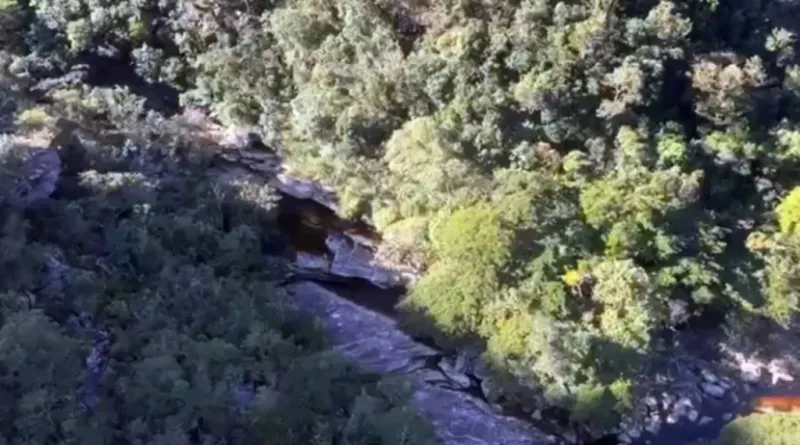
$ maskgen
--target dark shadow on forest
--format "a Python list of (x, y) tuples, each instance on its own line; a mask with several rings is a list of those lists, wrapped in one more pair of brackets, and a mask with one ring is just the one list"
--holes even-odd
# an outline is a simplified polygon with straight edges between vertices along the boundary
[[(31, 242), (51, 242), (57, 245), (68, 234), (60, 233), (59, 213), (72, 201), (79, 199), (113, 199), (99, 221), (123, 223), (131, 219), (139, 207), (156, 202), (153, 191), (139, 184), (114, 189), (109, 195), (100, 194), (80, 179), (79, 175), (87, 171), (139, 173), (156, 183), (164, 184), (168, 192), (178, 193), (169, 182), (174, 178), (190, 181), (208, 181), (206, 174), (213, 166), (212, 158), (202, 158), (198, 160), (172, 159), (170, 152), (157, 149), (143, 149), (123, 154), (112, 147), (87, 148), (75, 140), (59, 149), (62, 169), (56, 190), (49, 198), (37, 201), (24, 210), (23, 214), (28, 223), (27, 236)], [(257, 234), (262, 258), (270, 256), (290, 260), (293, 247), (279, 231), (277, 211), (238, 197), (236, 190), (227, 185), (220, 185), (218, 192), (222, 199), (219, 203), (219, 213), (210, 223), (223, 233), (229, 233), (240, 224), (254, 224), (262, 229)], [(280, 292), (273, 295), (276, 303), (287, 309), (275, 322), (278, 330), (295, 344), (306, 350), (319, 350), (325, 347), (324, 332), (305, 314), (290, 310), (290, 296)], [(0, 176), (0, 185), (5, 193), (20, 178), (29, 155), (45, 147), (17, 146), (0, 155), (4, 169)], [(78, 246), (82, 256), (94, 263), (110, 254), (109, 241), (101, 224), (91, 230), (92, 235), (84, 239), (73, 240), (73, 246)], [(41, 309), (60, 325), (88, 308), (76, 306), (67, 298), (60, 301), (41, 301)], [(268, 261), (259, 261), (247, 272), (264, 274), (280, 288), (280, 281), (286, 279), (286, 271), (278, 267), (274, 270), (269, 269)], [(200, 248), (192, 261), (210, 266), (222, 274), (225, 262), (212, 257), (204, 257)], [(0, 227), (17, 211), (6, 205), (0, 205)], [(155, 274), (159, 272), (159, 261), (137, 263), (139, 268)], [(367, 370), (358, 370), (359, 381), (372, 382), (380, 377)], [(106, 326), (99, 305), (91, 316), (99, 326)], [(151, 169), (153, 162), (162, 163), (161, 168)], [(112, 357), (113, 361), (125, 361), (127, 357)], [(356, 284), (354, 292), (364, 294)]]
[[(264, 255), (280, 257), (289, 261), (299, 250), (325, 254), (324, 239), (328, 229), (345, 230), (357, 224), (342, 220), (321, 205), (283, 196), (276, 221), (275, 214), (269, 217), (271, 227), (260, 241)], [(395, 306), (406, 292), (401, 288), (386, 290), (380, 289), (363, 280), (326, 278), (318, 281), (345, 298), (367, 308), (392, 317), (399, 317), (402, 324), (420, 341), (451, 354), (464, 345), (476, 345), (481, 349), (484, 343), (478, 338), (453, 338), (442, 333), (431, 319), (418, 312), (396, 311)], [(92, 66), (89, 76), (91, 83), (97, 86), (124, 85), (131, 89), (132, 93), (145, 98), (147, 107), (170, 115), (178, 110), (178, 92), (171, 87), (161, 90), (137, 75), (129, 62), (90, 53), (85, 62)], [(755, 196), (753, 180), (740, 173), (732, 166), (714, 164), (712, 169), (720, 175), (707, 182), (719, 187), (727, 182), (746, 189), (725, 190), (721, 193), (706, 190), (702, 199), (726, 204), (728, 210), (731, 202), (719, 197), (738, 199), (747, 196)], [(530, 414), (521, 408), (537, 396), (528, 394), (520, 388), (518, 401), (511, 396), (502, 401), (508, 413), (530, 422)], [(552, 419), (559, 428), (581, 428), (570, 420), (568, 412), (562, 408), (550, 408), (543, 413), (544, 418)], [(80, 189), (70, 178), (65, 178), (53, 197), (57, 200), (72, 199), (88, 191)], [(729, 248), (737, 251), (732, 261), (746, 258), (746, 263), (756, 260), (745, 250), (741, 232), (734, 232), (727, 240)], [(93, 153), (92, 167), (100, 171), (120, 168), (120, 161), (107, 153)], [(310, 212), (322, 218), (325, 231), (291, 230), (292, 226), (299, 226), (298, 221)], [(197, 165), (176, 165), (170, 170), (177, 172), (182, 170), (202, 172), (215, 166), (212, 158)], [(616, 349), (609, 356), (632, 357), (641, 358), (639, 353), (611, 344), (597, 344), (597, 348)], [(516, 379), (501, 366), (496, 366), (495, 373), (513, 389)], [(689, 329), (709, 323), (716, 325), (723, 317), (696, 318)], [(744, 274), (744, 290), (752, 285), (753, 276)], [(362, 232), (367, 233), (379, 240), (379, 236), (368, 227), (358, 227)], [(678, 221), (693, 221), (687, 214), (674, 215)], [(233, 207), (247, 206), (246, 201), (228, 204)], [(67, 169), (79, 162), (73, 159), (66, 162)], [(725, 267), (725, 273), (735, 273), (738, 269)], [(741, 207), (743, 215), (749, 213), (744, 202)], [(761, 328), (770, 332), (777, 327), (771, 326)], [(525, 129), (520, 128), (520, 136), (525, 136)], [(600, 370), (608, 364), (597, 363)]]

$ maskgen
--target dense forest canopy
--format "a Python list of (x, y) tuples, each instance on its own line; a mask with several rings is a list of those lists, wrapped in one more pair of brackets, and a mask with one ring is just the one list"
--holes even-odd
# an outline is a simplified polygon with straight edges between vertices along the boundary
[(121, 152), (102, 145), (99, 152), (39, 151), (25, 164), (26, 152), (8, 136), (1, 139), (2, 173), (4, 203), (0, 213), (0, 381), (0, 444), (254, 444), (297, 445), (345, 443), (367, 445), (433, 443), (430, 427), (408, 408), (406, 381), (366, 374), (327, 350), (323, 336), (310, 321), (290, 310), (284, 290), (277, 286), (282, 270), (264, 264), (261, 245), (274, 237), (276, 192), (265, 186), (244, 182), (224, 189), (189, 166), (153, 174), (152, 154), (144, 146)]
[[(679, 312), (723, 311), (731, 325), (743, 330), (751, 320), (766, 318), (789, 327), (798, 314), (800, 269), (800, 67), (795, 44), (800, 5), (793, 1), (453, 0), (211, 0), (112, 1), (1, 0), (0, 11), (3, 74), (8, 90), (36, 97), (42, 105), (18, 112), (18, 124), (31, 125), (58, 114), (81, 121), (106, 119), (133, 131), (147, 113), (133, 97), (144, 96), (146, 107), (168, 113), (181, 106), (206, 108), (221, 123), (247, 126), (260, 134), (298, 173), (333, 187), (341, 198), (344, 217), (369, 216), (386, 236), (380, 255), (425, 269), (407, 304), (409, 329), (434, 332), (452, 342), (482, 340), (488, 357), (524, 391), (542, 389), (550, 401), (570, 408), (577, 419), (606, 423), (608, 405), (620, 413), (632, 407), (640, 364), (663, 328), (684, 321)], [(12, 326), (47, 322), (42, 316), (26, 312)], [(170, 87), (180, 92), (179, 100), (152, 91)], [(231, 338), (231, 348), (241, 348), (243, 339)], [(127, 83), (128, 89), (113, 89), (115, 82)], [(209, 281), (215, 271), (202, 266)], [(253, 298), (240, 288), (233, 294)]]

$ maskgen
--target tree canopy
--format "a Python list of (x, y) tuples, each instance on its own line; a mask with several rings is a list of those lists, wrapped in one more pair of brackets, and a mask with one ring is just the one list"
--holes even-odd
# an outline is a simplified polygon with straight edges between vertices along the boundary
[[(367, 374), (327, 349), (324, 336), (312, 322), (290, 308), (285, 291), (277, 285), (284, 273), (263, 260), (262, 245), (274, 237), (277, 195), (270, 187), (244, 181), (225, 188), (190, 167), (152, 175), (147, 147), (132, 147), (115, 155), (112, 146), (88, 154), (77, 164), (66, 149), (37, 151), (30, 157), (7, 136), (0, 140), (3, 182), (27, 183), (29, 190), (41, 189), (41, 170), (54, 177), (43, 194), (28, 193), (25, 203), (5, 202), (0, 210), (0, 264), (5, 269), (0, 280), (0, 444), (80, 443), (85, 444), (336, 444), (434, 444), (431, 428), (408, 404), (409, 387), (403, 379)], [(56, 163), (36, 162), (54, 155)], [(28, 171), (17, 168), (21, 165), (36, 166)]]
[[(790, 326), (799, 312), (800, 248), (800, 64), (795, 47), (798, 4), (784, 1), (592, 0), (397, 0), (173, 0), (124, 2), (93, 0), (0, 0), (0, 64), (5, 89), (37, 101), (17, 110), (17, 125), (33, 125), (63, 115), (79, 121), (110, 122), (141, 138), (158, 139), (155, 109), (167, 114), (182, 107), (202, 107), (224, 125), (242, 125), (260, 134), (299, 175), (325, 183), (340, 195), (343, 217), (369, 216), (387, 236), (380, 255), (412, 262), (425, 272), (405, 306), (409, 318), (422, 315), (412, 329), (432, 329), (448, 338), (485, 345), (486, 356), (528, 390), (539, 389), (586, 419), (589, 406), (605, 414), (609, 403), (621, 414), (629, 403), (642, 360), (670, 322), (670, 303), (681, 302), (699, 313), (708, 310)], [(175, 197), (160, 202), (174, 223), (162, 223), (155, 203), (114, 221), (88, 197), (57, 210), (66, 242), (93, 249), (90, 225), (110, 221), (105, 233), (120, 240), (112, 261), (158, 258), (125, 271), (110, 289), (122, 295), (139, 292), (158, 309), (147, 323), (169, 323), (170, 311), (160, 309), (176, 285), (186, 287), (189, 274), (207, 282), (210, 302), (222, 295), (233, 306), (253, 297), (218, 276), (253, 266), (247, 242), (257, 236), (250, 225), (222, 234), (205, 218), (217, 218), (210, 204)], [(201, 350), (202, 312), (229, 314), (209, 303), (161, 343), (164, 348)], [(213, 349), (221, 361), (246, 362), (243, 332), (215, 329)], [(43, 313), (13, 317), (15, 329), (36, 328), (44, 350), (63, 340)], [(26, 219), (17, 215), (6, 224), (14, 240), (5, 251), (36, 255), (49, 244), (22, 239)], [(150, 196), (155, 186), (137, 175), (112, 176), (99, 170), (84, 181), (132, 185), (138, 196)], [(103, 303), (112, 294), (97, 291), (81, 296), (83, 304), (126, 321), (133, 308)], [(164, 361), (157, 368), (177, 376), (191, 371), (191, 360), (176, 364)], [(6, 279), (18, 282), (35, 273), (29, 271)], [(69, 261), (82, 257), (60, 246)], [(61, 351), (82, 346), (66, 340)], [(131, 338), (128, 348), (145, 348)], [(189, 242), (190, 252), (173, 251)], [(92, 275), (85, 285), (104, 282)]]

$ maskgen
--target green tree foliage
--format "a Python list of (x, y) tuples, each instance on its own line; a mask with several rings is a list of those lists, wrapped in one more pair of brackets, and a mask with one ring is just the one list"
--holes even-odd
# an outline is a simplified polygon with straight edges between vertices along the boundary
[(500, 287), (499, 274), (509, 256), (511, 234), (501, 226), (499, 212), (490, 204), (482, 203), (448, 212), (444, 210), (431, 225), (432, 255), (436, 258), (429, 272), (413, 290), (410, 301), (412, 306), (421, 308), (432, 317), (439, 327), (452, 334), (468, 334), (476, 331), (481, 322), (482, 306), (496, 297)]
[(800, 429), (800, 423), (796, 415), (781, 413), (774, 414), (756, 414), (738, 418), (723, 428), (719, 438), (714, 441), (694, 444), (698, 445), (788, 445), (796, 442)]
[(800, 186), (792, 190), (782, 201), (777, 207), (776, 210), (780, 231), (786, 235), (794, 235), (800, 233)]
[[(145, 89), (160, 81), (181, 93), (181, 104), (207, 108), (212, 119), (258, 131), (297, 174), (321, 181), (338, 192), (345, 216), (368, 216), (388, 235), (380, 254), (414, 264), (426, 273), (412, 289), (408, 307), (447, 335), (480, 339), (489, 357), (524, 387), (541, 389), (588, 418), (589, 407), (625, 407), (637, 387), (636, 369), (669, 320), (669, 301), (693, 302), (698, 310), (734, 311), (737, 317), (762, 315), (791, 326), (799, 307), (798, 163), (800, 151), (800, 65), (796, 53), (796, 5), (783, 1), (589, 1), (551, 2), (540, 0), (497, 1), (377, 2), (355, 0), (106, 2), (96, 0), (0, 2), (0, 76), (9, 91), (29, 93), (69, 117), (87, 122), (113, 121), (141, 145), (153, 138), (174, 147), (168, 125), (134, 89), (92, 88), (82, 81), (114, 82), (82, 67), (98, 55), (126, 65)], [(130, 223), (113, 236), (138, 246), (108, 258), (154, 258), (169, 246), (190, 244), (198, 278), (250, 266), (257, 254), (245, 247), (260, 232), (247, 225), (223, 235), (180, 214), (157, 244)], [(34, 273), (13, 260), (15, 254), (46, 255), (18, 240), (30, 222), (18, 214), (4, 222), (3, 266), (15, 271), (5, 279), (19, 287)], [(126, 173), (113, 179), (134, 186), (141, 197), (154, 193), (148, 179)], [(176, 273), (190, 273), (165, 260), (141, 266)], [(104, 218), (102, 211), (72, 207), (72, 218)], [(30, 111), (19, 123), (29, 126), (47, 120)], [(91, 230), (67, 225), (76, 239), (90, 239)], [(84, 181), (112, 177), (100, 167)]]
[[(275, 286), (282, 273), (265, 262), (260, 247), (274, 232), (277, 195), (269, 187), (244, 181), (225, 188), (191, 168), (151, 176), (147, 158), (159, 150), (140, 148), (115, 156), (116, 146), (93, 151), (63, 179), (71, 184), (56, 198), (39, 199), (29, 210), (4, 205), (0, 210), (0, 262), (7, 272), (0, 279), (0, 438), (3, 444), (55, 443), (108, 444), (112, 443), (327, 444), (433, 444), (430, 428), (407, 405), (408, 381), (367, 375), (327, 349), (322, 333), (288, 306), (285, 291)], [(4, 139), (3, 175), (18, 175), (16, 158), (21, 152)], [(161, 168), (173, 161), (161, 160)]]
[(765, 314), (784, 325), (791, 323), (794, 314), (800, 307), (800, 294), (797, 290), (797, 285), (800, 279), (800, 269), (797, 264), (800, 259), (800, 233), (797, 229), (798, 210), (797, 206), (800, 195), (796, 187), (786, 196), (776, 208), (777, 233), (767, 232), (753, 232), (748, 239), (748, 247), (764, 261), (764, 275), (762, 279), (762, 287), (765, 301), (764, 310)]
[(592, 272), (597, 281), (593, 288), (593, 298), (600, 304), (599, 327), (604, 336), (624, 348), (639, 350), (648, 347), (650, 338), (649, 331), (658, 324), (658, 315), (664, 312), (658, 310), (652, 287), (644, 270), (635, 266), (631, 260), (604, 261), (593, 267)]

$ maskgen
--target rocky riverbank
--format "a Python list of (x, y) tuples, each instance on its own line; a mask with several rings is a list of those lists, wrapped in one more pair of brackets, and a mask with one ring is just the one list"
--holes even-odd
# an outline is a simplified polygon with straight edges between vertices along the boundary
[(785, 349), (783, 353), (766, 354), (736, 349), (733, 345), (717, 340), (722, 338), (720, 332), (683, 332), (675, 337), (676, 346), (670, 350), (662, 351), (653, 360), (653, 368), (649, 374), (647, 394), (641, 400), (632, 417), (624, 420), (620, 426), (619, 443), (639, 445), (656, 445), (681, 444), (700, 439), (711, 439), (716, 437), (722, 427), (738, 415), (745, 415), (751, 412), (751, 401), (757, 396), (780, 393), (792, 393), (798, 390), (793, 377), (798, 371), (796, 354)]
[[(329, 255), (313, 255), (308, 252), (300, 251), (296, 259), (297, 265), (302, 268), (319, 271), (337, 276), (364, 279), (383, 289), (411, 284), (419, 277), (420, 271), (404, 265), (385, 262), (379, 259), (378, 250), (380, 245), (374, 238), (367, 235), (355, 225), (328, 232), (324, 240)], [(326, 219), (330, 226), (339, 209), (335, 195), (329, 190), (311, 181), (297, 178), (283, 165), (277, 155), (269, 152), (252, 150), (252, 137), (245, 132), (230, 130), (218, 136), (222, 150), (219, 158), (226, 163), (225, 168), (231, 174), (243, 174), (260, 176), (269, 184), (284, 194), (296, 199), (316, 202), (321, 208), (314, 213), (323, 213), (316, 218)], [(361, 222), (370, 225), (370, 220)]]
[(338, 352), (372, 370), (384, 373), (399, 373), (410, 377), (414, 384), (414, 397), (417, 407), (433, 424), (444, 445), (539, 445), (563, 443), (558, 437), (546, 434), (529, 423), (497, 413), (490, 405), (464, 391), (473, 383), (466, 373), (476, 367), (476, 361), (465, 359), (455, 362), (443, 359), (438, 351), (415, 341), (401, 331), (393, 320), (352, 303), (314, 283), (301, 281), (287, 287), (294, 296), (298, 309), (315, 316), (322, 322)]
[[(678, 333), (670, 344), (665, 343), (653, 354), (646, 382), (637, 382), (643, 391), (632, 414), (613, 430), (594, 432), (596, 437), (609, 433), (617, 436), (615, 441), (639, 445), (672, 445), (698, 439), (715, 437), (721, 427), (736, 415), (747, 411), (749, 402), (755, 396), (794, 389), (792, 376), (797, 373), (797, 351), (785, 345), (800, 345), (797, 336), (789, 332), (769, 332), (767, 344), (775, 346), (761, 351), (749, 345), (735, 345), (718, 341), (725, 337), (716, 331), (702, 332), (693, 329)], [(500, 387), (476, 354), (463, 351), (447, 356), (431, 347), (417, 343), (412, 347), (408, 343), (411, 339), (400, 331), (390, 318), (380, 317), (380, 327), (397, 333), (383, 337), (362, 332), (359, 347), (370, 347), (351, 356), (372, 367), (371, 358), (399, 356), (407, 349), (424, 350), (422, 365), (411, 373), (421, 389), (418, 396), (431, 414), (444, 416), (435, 420), (450, 443), (512, 443), (579, 443), (581, 435), (552, 418), (544, 407), (535, 405), (507, 407)], [(398, 297), (387, 293), (412, 283), (421, 274), (419, 270), (379, 260), (380, 237), (364, 229), (370, 221), (355, 223), (336, 220), (337, 201), (330, 191), (312, 182), (293, 178), (275, 153), (252, 149), (252, 139), (242, 132), (226, 131), (216, 135), (221, 145), (218, 168), (208, 174), (219, 180), (246, 179), (270, 184), (295, 200), (316, 203), (316, 230), (322, 230), (322, 248), (296, 251), (293, 260), (296, 272), (345, 280), (363, 280), (376, 286), (367, 297), (374, 300), (387, 299), (376, 306), (392, 307)], [(305, 286), (306, 294), (324, 300), (336, 297), (343, 305), (336, 311), (310, 311), (325, 324), (340, 329), (350, 322), (343, 313), (376, 314), (328, 291), (321, 297), (321, 291)], [(482, 433), (463, 433), (471, 423), (509, 429), (507, 442), (497, 442)], [(433, 406), (438, 403), (469, 413), (450, 420)], [(356, 335), (360, 327), (355, 321), (349, 335)], [(391, 372), (393, 367), (377, 366), (376, 370)], [(522, 435), (533, 437), (533, 442), (523, 442)], [(512, 410), (516, 418), (501, 415)], [(91, 369), (103, 367), (86, 361)], [(451, 421), (456, 425), (455, 430), (447, 429)], [(465, 403), (473, 408), (457, 408)], [(98, 339), (98, 348), (102, 348), (102, 339)]]
[[(759, 395), (791, 390), (792, 375), (798, 371), (792, 353), (772, 353), (761, 358), (721, 341), (724, 337), (721, 332), (706, 332), (686, 331), (676, 333), (672, 343), (662, 345), (652, 357), (647, 382), (638, 382), (644, 394), (631, 414), (612, 430), (593, 433), (597, 437), (607, 434), (617, 435), (617, 443), (639, 445), (672, 445), (700, 439), (714, 438), (722, 427), (737, 415), (748, 411), (750, 400)], [(299, 270), (310, 271), (342, 277), (361, 278), (381, 288), (409, 285), (419, 276), (419, 271), (401, 265), (382, 263), (375, 259), (379, 246), (374, 237), (354, 235), (343, 230), (331, 230), (325, 237), (326, 252), (297, 252), (295, 263)], [(221, 140), (225, 150), (221, 156), (229, 165), (268, 178), (269, 183), (284, 193), (297, 199), (312, 201), (334, 213), (338, 210), (335, 195), (329, 190), (310, 181), (293, 178), (275, 154), (249, 150), (250, 141), (242, 132), (228, 131)], [(442, 361), (437, 370), (427, 369), (422, 378), (427, 381), (474, 394), (498, 412), (503, 411), (501, 391), (480, 365), (477, 373), (465, 372), (467, 360), (462, 353), (447, 361)], [(513, 412), (546, 429), (557, 429), (556, 422), (543, 418), (541, 406), (515, 406)], [(578, 437), (570, 431), (561, 430), (557, 440), (567, 443), (579, 443)], [(390, 352), (393, 347), (385, 345)]]

